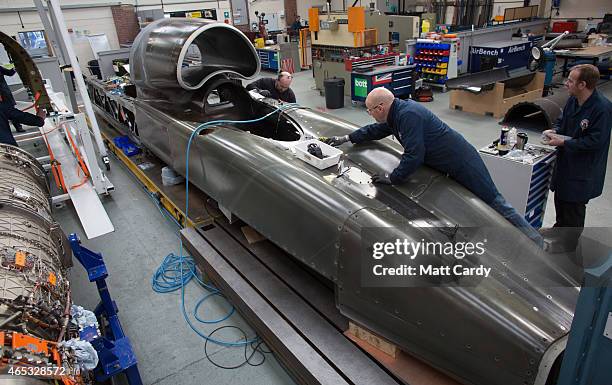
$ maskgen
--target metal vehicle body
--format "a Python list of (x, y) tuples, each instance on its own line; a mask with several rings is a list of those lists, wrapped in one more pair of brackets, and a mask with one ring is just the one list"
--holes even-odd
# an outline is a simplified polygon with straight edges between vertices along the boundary
[[(545, 384), (553, 380), (555, 363), (567, 339), (579, 286), (566, 268), (551, 262), (541, 250), (485, 203), (449, 177), (423, 166), (404, 185), (379, 187), (368, 182), (370, 174), (391, 171), (398, 163), (404, 149), (389, 138), (357, 146), (343, 146), (345, 171), (339, 174), (333, 169), (319, 170), (295, 157), (291, 145), (306, 139), (347, 134), (359, 127), (309, 108), (296, 107), (274, 113), (263, 121), (248, 124), (226, 123), (206, 128), (192, 141), (189, 156), (189, 181), (298, 260), (335, 284), (336, 304), (343, 314), (466, 384), (491, 385)], [(140, 141), (177, 172), (185, 175), (188, 138), (201, 123), (214, 120), (245, 120), (260, 117), (275, 110), (276, 101), (254, 99), (234, 78), (254, 78), (260, 65), (250, 42), (232, 26), (200, 20), (165, 19), (151, 24), (139, 34), (132, 48), (130, 67), (138, 95), (135, 104)], [(385, 227), (393, 237), (412, 240), (453, 241), (489, 238), (484, 262), (493, 267), (493, 277), (476, 282), (466, 280), (437, 286), (425, 278), (415, 278), (408, 287), (363, 284), (363, 231)], [(193, 67), (183, 67), (185, 54), (192, 43), (199, 47), (200, 59)], [(458, 261), (441, 258), (438, 263), (451, 266)], [(402, 257), (390, 257), (391, 261), (402, 263)], [(239, 50), (240, 61), (231, 58)]]

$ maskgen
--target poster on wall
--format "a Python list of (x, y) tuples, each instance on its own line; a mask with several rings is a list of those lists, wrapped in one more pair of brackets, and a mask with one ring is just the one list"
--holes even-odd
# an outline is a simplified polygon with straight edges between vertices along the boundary
[(213, 20), (217, 20), (217, 9), (203, 9), (201, 10), (194, 10), (184, 11), (170, 12), (169, 15), (171, 17), (176, 17), (197, 18), (201, 18)]
[(185, 12), (185, 17), (190, 18), (202, 18), (202, 12), (200, 11), (192, 11), (190, 12)]

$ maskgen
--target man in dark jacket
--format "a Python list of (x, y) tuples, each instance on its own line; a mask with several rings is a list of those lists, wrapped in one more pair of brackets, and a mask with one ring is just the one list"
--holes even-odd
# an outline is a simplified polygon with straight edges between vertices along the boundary
[(601, 195), (605, 178), (612, 123), (612, 103), (595, 89), (600, 76), (597, 67), (586, 64), (574, 66), (566, 82), (566, 86), (570, 95), (562, 114), (555, 125), (554, 130), (548, 130), (543, 133), (550, 138), (548, 144), (558, 147), (558, 155), (550, 189), (555, 192), (556, 227), (572, 227), (581, 230), (584, 226), (587, 201)]
[(288, 72), (279, 72), (277, 79), (269, 78), (262, 78), (247, 85), (246, 90), (259, 90), (260, 95), (290, 103), (296, 103), (296, 97), (290, 87), (292, 80), (292, 75)]
[(302, 28), (301, 19), (299, 15), (297, 15), (294, 21), (291, 25), (291, 30), (297, 32)]
[(414, 101), (395, 99), (392, 93), (384, 87), (373, 89), (366, 99), (367, 112), (378, 122), (365, 126), (347, 136), (330, 138), (327, 144), (338, 145), (350, 141), (355, 144), (373, 140), (378, 140), (393, 134), (404, 148), (404, 152), (398, 165), (391, 174), (374, 174), (371, 182), (381, 184), (401, 184), (423, 164), (448, 174), (498, 212), (540, 246), (544, 242), (539, 233), (510, 205), (498, 191), (484, 163), (475, 148), (470, 144), (457, 132), (448, 126), (427, 109)]
[[(3, 105), (11, 106), (15, 106), (16, 104), (15, 100), (9, 87), (6, 81), (5, 76), (13, 76), (16, 72), (14, 68), (7, 68), (1, 65), (0, 66), (0, 108)], [(17, 132), (25, 132), (20, 123), (16, 121), (11, 121)]]
[(43, 109), (39, 109), (36, 115), (19, 110), (12, 106), (0, 104), (0, 143), (9, 144), (9, 145), (18, 146), (18, 145), (11, 131), (9, 124), (9, 120), (17, 123), (40, 127), (44, 126), (46, 113)]

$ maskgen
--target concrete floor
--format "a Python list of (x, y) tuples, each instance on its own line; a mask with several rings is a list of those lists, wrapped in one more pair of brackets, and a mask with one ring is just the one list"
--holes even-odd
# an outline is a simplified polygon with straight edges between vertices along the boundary
[[(116, 187), (115, 193), (103, 202), (115, 228), (115, 233), (87, 241), (71, 206), (56, 210), (55, 216), (66, 233), (77, 232), (86, 247), (103, 253), (110, 273), (109, 287), (120, 311), (120, 317), (126, 333), (131, 340), (140, 364), (140, 371), (145, 384), (180, 384), (184, 385), (205, 383), (218, 384), (293, 384), (292, 380), (272, 355), (268, 355), (265, 364), (256, 367), (246, 366), (236, 370), (225, 370), (214, 367), (204, 356), (204, 341), (191, 330), (182, 318), (180, 307), (180, 293), (158, 294), (151, 290), (151, 276), (165, 256), (171, 252), (178, 252), (177, 227), (162, 216), (138, 183), (118, 160), (113, 159), (109, 177)], [(495, 119), (448, 109), (448, 94), (435, 93), (435, 101), (425, 105), (452, 127), (460, 132), (478, 149), (498, 137), (499, 127)], [(612, 218), (612, 168), (610, 164), (604, 194), (589, 204), (586, 222), (588, 226), (609, 226)], [(300, 104), (319, 110), (325, 111), (324, 99), (313, 87), (314, 83), (310, 70), (295, 74), (293, 89)], [(74, 302), (92, 309), (96, 303), (95, 285), (88, 283), (86, 274), (79, 265), (70, 271)], [(364, 124), (372, 121), (362, 106), (353, 106), (347, 98), (344, 109), (328, 112), (355, 123)], [(213, 359), (227, 366), (243, 361), (243, 349), (212, 346)], [(204, 317), (215, 318), (223, 314), (228, 306), (222, 299), (213, 297), (203, 308)], [(234, 314), (229, 320), (218, 325), (198, 327), (205, 334), (222, 325), (239, 325), (251, 336), (253, 332), (239, 315)], [(195, 302), (206, 292), (194, 283), (189, 283), (186, 298), (188, 312), (192, 312)], [(551, 194), (544, 224), (549, 225), (555, 220)], [(612, 85), (608, 85), (601, 89), (609, 99), (612, 95)], [(529, 132), (530, 142), (538, 142), (539, 132)], [(239, 338), (236, 333), (218, 335), (233, 340)]]
[[(129, 172), (120, 162), (113, 158), (109, 179), (116, 185), (116, 192), (103, 203), (115, 227), (115, 232), (87, 241), (71, 206), (56, 211), (55, 216), (66, 233), (76, 232), (86, 247), (103, 253), (110, 276), (108, 280), (110, 292), (117, 304), (124, 331), (131, 341), (139, 362), (140, 371), (144, 384), (201, 384), (203, 379), (212, 384), (238, 384), (246, 382), (253, 384), (289, 384), (293, 383), (272, 355), (268, 355), (264, 364), (257, 367), (246, 366), (235, 370), (224, 370), (216, 368), (204, 356), (204, 341), (191, 330), (184, 320), (180, 308), (180, 291), (167, 294), (157, 294), (151, 288), (151, 277), (165, 256), (172, 252), (178, 253), (179, 245), (176, 226), (160, 214), (156, 206)], [(90, 309), (97, 305), (95, 285), (89, 283), (85, 271), (78, 264), (70, 270), (70, 277), (74, 302)], [(208, 349), (215, 361), (228, 367), (244, 361), (244, 348), (223, 348), (211, 344)], [(214, 296), (199, 309), (201, 318), (214, 319), (222, 317), (230, 306), (225, 301)], [(192, 281), (186, 288), (186, 306), (188, 313), (192, 313), (197, 300), (207, 292)], [(198, 328), (206, 335), (218, 326), (233, 325), (241, 327), (251, 337), (254, 333), (239, 315), (235, 314), (227, 322)], [(238, 333), (219, 333), (216, 337), (232, 341), (240, 338)]]

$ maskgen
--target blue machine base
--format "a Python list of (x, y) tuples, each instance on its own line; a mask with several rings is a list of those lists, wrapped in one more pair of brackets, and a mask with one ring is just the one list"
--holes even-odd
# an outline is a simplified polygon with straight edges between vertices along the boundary
[(94, 373), (97, 381), (103, 382), (120, 373), (126, 374), (129, 385), (143, 385), (137, 366), (137, 361), (129, 340), (123, 331), (117, 314), (118, 310), (116, 304), (112, 299), (105, 280), (109, 276), (101, 253), (96, 253), (86, 248), (81, 246), (79, 238), (76, 234), (70, 234), (69, 239), (74, 254), (77, 259), (86, 270), (90, 281), (96, 283), (101, 300), (94, 312), (101, 323), (104, 319), (108, 324), (103, 335), (99, 334), (97, 327), (87, 327), (80, 331), (80, 338), (91, 343), (98, 355), (99, 361)]

